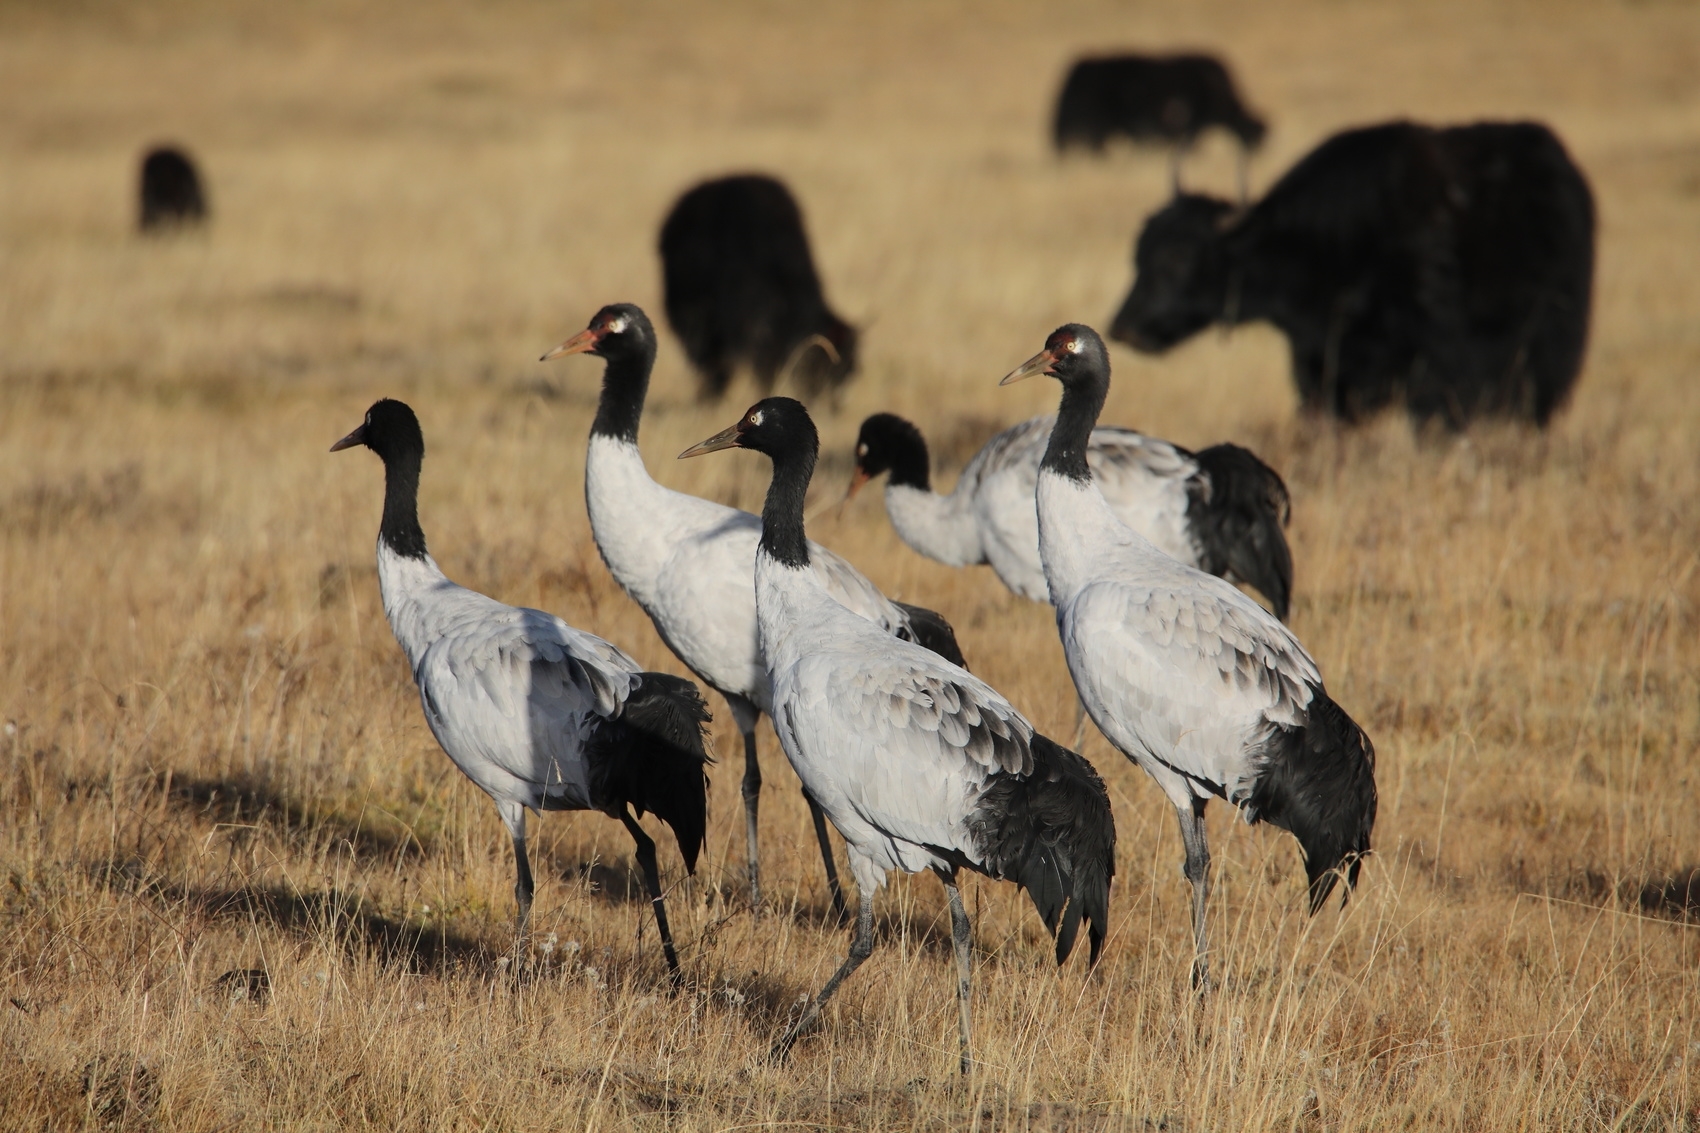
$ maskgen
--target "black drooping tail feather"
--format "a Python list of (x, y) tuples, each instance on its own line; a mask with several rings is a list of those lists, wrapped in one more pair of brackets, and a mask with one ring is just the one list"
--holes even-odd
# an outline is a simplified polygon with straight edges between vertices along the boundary
[(597, 805), (617, 816), (629, 802), (639, 816), (651, 811), (672, 829), (689, 872), (693, 872), (706, 833), (706, 764), (712, 761), (704, 748), (704, 727), (712, 718), (698, 687), (692, 681), (664, 673), (644, 672), (639, 686), (628, 695), (620, 716), (602, 722), (587, 744), (593, 798)]
[(1062, 965), (1072, 951), (1081, 919), (1087, 920), (1090, 946), (1089, 966), (1096, 964), (1108, 924), (1110, 882), (1114, 874), (1115, 828), (1107, 792), (1093, 766), (1080, 755), (1035, 732), (1030, 743), (1035, 769), (1029, 777), (999, 776), (988, 785), (968, 823), (982, 849), (981, 863), (965, 863), (994, 877), (1015, 882), (1028, 892), (1048, 930), (1056, 937), (1056, 961)]
[(1320, 687), (1316, 687), (1305, 727), (1279, 729), (1267, 744), (1267, 758), (1248, 803), (1255, 820), (1267, 821), (1292, 833), (1302, 845), (1307, 873), (1310, 911), (1314, 916), (1332, 891), (1343, 868), (1348, 897), (1357, 880), (1362, 857), (1370, 851), (1370, 837), (1377, 811), (1373, 745), (1368, 736)]
[(908, 618), (908, 626), (899, 632), (899, 636), (932, 651), (951, 663), (966, 669), (967, 665), (956, 639), (953, 628), (941, 614), (927, 608), (893, 602)]
[(1283, 531), (1290, 514), (1290, 500), (1283, 479), (1252, 452), (1233, 444), (1219, 444), (1193, 454), (1208, 481), (1208, 490), (1194, 489), (1189, 494), (1188, 521), (1203, 550), (1202, 570), (1247, 583), (1264, 595), (1282, 622), (1288, 617), (1293, 578), (1292, 558)]

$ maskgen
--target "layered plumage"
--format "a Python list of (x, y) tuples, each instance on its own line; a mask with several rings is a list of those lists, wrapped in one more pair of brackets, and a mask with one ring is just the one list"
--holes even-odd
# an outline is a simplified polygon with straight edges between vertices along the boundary
[(1315, 663), (1285, 626), (1237, 588), (1165, 555), (1115, 515), (1096, 484), (1088, 458), (1090, 435), (1109, 388), (1109, 365), (1102, 341), (1092, 329), (1073, 323), (1054, 332), (1041, 353), (1009, 375), (1006, 382), (1041, 373), (1059, 378), (1065, 388), (1059, 414), (1041, 463), (1036, 490), (1040, 551), (1068, 664), (1081, 701), (1107, 739), (1157, 781), (1177, 809), (1187, 853), (1185, 872), (1194, 885), (1195, 977), (1207, 986), (1205, 917), (1209, 858), (1202, 813), (1210, 797), (1226, 798), (1249, 822), (1268, 821), (1291, 831), (1303, 846), (1311, 910), (1316, 911), (1342, 874), (1350, 888), (1367, 851), (1376, 811), (1373, 744), (1329, 695)]
[(815, 548), (804, 536), (803, 503), (818, 451), (818, 437), (805, 408), (788, 398), (769, 398), (752, 407), (736, 425), (683, 455), (739, 446), (763, 452), (775, 463), (753, 572), (762, 650), (771, 681), (773, 718), (783, 749), (805, 786), (846, 840), (862, 903), (851, 957), (779, 1046), (787, 1049), (827, 997), (872, 948), (872, 899), (890, 869), (935, 871), (948, 885), (961, 978), (963, 1059), (968, 1051), (967, 999), (968, 925), (953, 879), (961, 867), (1024, 885), (1056, 938), (1059, 963), (1069, 955), (1080, 920), (1085, 919), (1095, 962), (1107, 923), (1109, 886), (1114, 866), (1114, 829), (1106, 791), (1087, 761), (1043, 737), (997, 692), (959, 666), (885, 632), (841, 603), (814, 567)]
[[(615, 579), (651, 618), (660, 636), (687, 667), (727, 698), (745, 746), (744, 800), (752, 903), (760, 905), (757, 816), (761, 779), (754, 729), (762, 713), (771, 711), (771, 689), (759, 647), (753, 575), (762, 520), (753, 514), (661, 486), (650, 477), (636, 443), (657, 346), (654, 329), (642, 310), (627, 303), (600, 309), (584, 331), (556, 347), (544, 359), (587, 352), (606, 359), (601, 398), (587, 448), (585, 489), (588, 514), (599, 551)], [(836, 600), (884, 633), (921, 643), (960, 664), (962, 660), (948, 623), (935, 612), (891, 601), (842, 558), (821, 547), (811, 545), (811, 570)], [(842, 898), (823, 818), (810, 800), (834, 903), (842, 910)]]
[[(1287, 617), (1292, 585), (1292, 559), (1283, 531), (1289, 512), (1289, 498), (1281, 477), (1249, 451), (1227, 443), (1196, 452), (1125, 428), (1098, 426), (1092, 432), (1086, 460), (1114, 514), (1170, 556), (1206, 572), (1249, 584), (1263, 594), (1281, 620)], [(902, 418), (882, 412), (863, 421), (856, 447), (852, 495), (868, 480), (889, 471), (884, 504), (899, 537), (920, 554), (952, 566), (988, 564), (1012, 592), (1037, 601), (1050, 601), (1039, 552), (1034, 496), (1040, 462), (1056, 418), (1041, 415), (994, 435), (968, 462), (948, 496), (932, 491), (927, 446), (918, 428)]]
[(706, 802), (703, 727), (710, 717), (694, 683), (665, 674), (645, 672), (620, 649), (543, 611), (508, 606), (447, 580), (427, 551), (415, 504), (425, 444), (416, 417), (406, 404), (386, 399), (373, 404), (363, 423), (331, 451), (364, 444), (383, 458), (387, 489), (376, 556), (385, 613), (417, 683), (427, 723), (446, 754), (470, 780), (493, 799), (512, 837), (516, 860), (520, 931), (523, 936), (534, 890), (525, 844), (525, 811), (596, 810), (622, 820), (632, 835), (658, 923), (668, 966), (677, 976), (677, 958), (667, 923), (653, 843), (634, 819), (650, 811), (673, 829), (688, 870), (693, 871), (705, 834)]

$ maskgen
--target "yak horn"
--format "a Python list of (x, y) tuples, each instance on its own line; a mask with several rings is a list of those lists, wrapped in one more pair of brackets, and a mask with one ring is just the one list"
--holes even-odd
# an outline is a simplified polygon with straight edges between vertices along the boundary
[(819, 333), (815, 333), (802, 340), (791, 352), (781, 370), (781, 382), (788, 384), (794, 375), (795, 370), (808, 350), (813, 347), (817, 347), (823, 351), (833, 365), (838, 365), (842, 360), (840, 352), (829, 339)]

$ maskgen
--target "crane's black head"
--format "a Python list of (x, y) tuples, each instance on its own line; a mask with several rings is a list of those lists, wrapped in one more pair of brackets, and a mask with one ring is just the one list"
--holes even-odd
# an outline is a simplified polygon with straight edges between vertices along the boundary
[(653, 358), (657, 341), (653, 325), (640, 307), (626, 302), (606, 305), (598, 311), (584, 330), (566, 340), (542, 356), (541, 361), (549, 361), (569, 354), (588, 353), (612, 362), (632, 358)]
[(407, 557), (423, 558), (426, 553), (425, 540), (417, 518), (417, 491), (424, 450), (422, 431), (414, 411), (402, 401), (384, 398), (370, 406), (362, 424), (333, 445), (330, 451), (335, 452), (360, 445), (370, 448), (382, 459), (386, 472), (386, 489), (384, 510), (380, 528), (380, 539), (398, 553)]
[(892, 485), (913, 487), (924, 491), (930, 489), (929, 458), (925, 440), (919, 429), (907, 420), (889, 413), (879, 413), (868, 417), (861, 426), (855, 450), (855, 468), (849, 493), (852, 497), (869, 480), (889, 471)]
[(681, 459), (736, 447), (762, 452), (773, 461), (774, 469), (763, 511), (762, 547), (776, 560), (792, 567), (806, 567), (809, 561), (804, 526), (804, 503), (819, 447), (818, 432), (804, 405), (788, 397), (770, 397), (756, 403), (733, 425), (679, 454)]
[(385, 397), (374, 403), (368, 410), (362, 424), (333, 445), (329, 451), (336, 452), (359, 445), (371, 448), (387, 465), (410, 458), (417, 463), (424, 456), (424, 444), (421, 427), (413, 410), (406, 403)]
[(1101, 387), (1107, 390), (1110, 368), (1106, 347), (1098, 333), (1086, 325), (1070, 323), (1058, 328), (1048, 338), (1044, 349), (1001, 380), (1000, 385), (1007, 385), (1037, 375), (1056, 377), (1066, 390)]
[(587, 328), (553, 348), (540, 359), (544, 362), (570, 354), (589, 353), (607, 360), (601, 396), (591, 435), (604, 436), (635, 443), (657, 347), (655, 329), (641, 308), (630, 303), (604, 305), (591, 320)]
[(807, 455), (811, 468), (819, 446), (818, 432), (807, 410), (800, 402), (788, 397), (768, 397), (751, 406), (735, 424), (681, 453), (679, 460), (734, 447), (749, 449), (768, 455), (777, 464)]
[(1002, 386), (1040, 374), (1057, 378), (1064, 388), (1060, 409), (1041, 466), (1083, 483), (1092, 479), (1086, 457), (1090, 435), (1107, 396), (1110, 373), (1107, 351), (1101, 337), (1091, 328), (1081, 324), (1066, 324), (1051, 333), (1043, 350), (1003, 378)]

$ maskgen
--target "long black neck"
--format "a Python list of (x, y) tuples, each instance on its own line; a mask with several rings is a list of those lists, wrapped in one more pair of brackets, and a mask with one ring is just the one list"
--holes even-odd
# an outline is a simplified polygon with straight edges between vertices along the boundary
[(805, 499), (816, 461), (816, 451), (812, 447), (782, 452), (773, 457), (773, 475), (763, 508), (761, 545), (772, 558), (790, 567), (799, 568), (809, 566), (809, 557), (804, 522)]
[(635, 444), (654, 360), (653, 350), (639, 351), (610, 358), (607, 363), (598, 408), (591, 430), (593, 436), (605, 436)]
[(896, 486), (904, 486), (924, 491), (930, 491), (929, 454), (924, 440), (918, 432), (896, 444), (891, 464), (889, 484)]
[(1103, 379), (1088, 379), (1071, 382), (1065, 386), (1058, 415), (1041, 466), (1078, 482), (1089, 482), (1091, 478), (1087, 455), (1091, 435), (1106, 400), (1108, 385)]
[(418, 519), (417, 498), (422, 458), (420, 453), (405, 453), (385, 459), (385, 500), (379, 535), (381, 541), (401, 556), (422, 559), (427, 555), (425, 538)]

